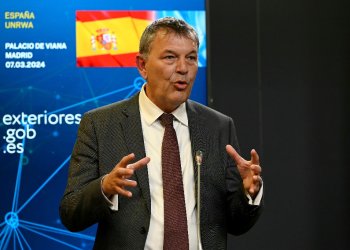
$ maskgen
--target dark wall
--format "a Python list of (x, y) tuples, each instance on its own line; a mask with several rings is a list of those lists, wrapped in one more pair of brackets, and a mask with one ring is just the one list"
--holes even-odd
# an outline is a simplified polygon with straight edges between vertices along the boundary
[(348, 249), (349, 244), (350, 206), (349, 184), (350, 168), (350, 128), (349, 124), (350, 104), (350, 18), (348, 1), (337, 0), (333, 1), (277, 0), (262, 1), (240, 0), (210, 0), (209, 7), (210, 47), (209, 51), (212, 107), (234, 118), (237, 128), (243, 157), (248, 157), (251, 148), (256, 148), (260, 153), (265, 189), (265, 210), (258, 224), (245, 235), (229, 237), (229, 249), (292, 249)]

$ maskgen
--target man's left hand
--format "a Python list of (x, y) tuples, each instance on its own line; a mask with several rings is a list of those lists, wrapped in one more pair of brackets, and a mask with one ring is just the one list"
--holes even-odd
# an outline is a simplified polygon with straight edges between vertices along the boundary
[(259, 191), (262, 183), (262, 179), (260, 175), (261, 173), (261, 168), (259, 160), (259, 157), (257, 153), (253, 148), (251, 151), (251, 160), (249, 161), (246, 160), (240, 156), (237, 152), (231, 145), (227, 145), (226, 147), (226, 151), (235, 162), (243, 181), (244, 188), (250, 195), (253, 199), (255, 198)]

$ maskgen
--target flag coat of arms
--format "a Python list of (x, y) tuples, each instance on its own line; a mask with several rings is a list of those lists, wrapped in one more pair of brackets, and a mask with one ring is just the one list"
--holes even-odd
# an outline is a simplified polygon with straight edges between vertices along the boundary
[(76, 11), (76, 54), (78, 67), (136, 67), (135, 57), (139, 49), (139, 41), (144, 30), (155, 18), (155, 11)]

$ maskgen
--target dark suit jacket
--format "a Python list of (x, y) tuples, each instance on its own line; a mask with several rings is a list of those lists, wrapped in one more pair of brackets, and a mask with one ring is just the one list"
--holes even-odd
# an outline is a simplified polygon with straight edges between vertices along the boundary
[[(112, 211), (108, 206), (102, 194), (100, 184), (102, 176), (110, 172), (123, 156), (133, 152), (138, 160), (145, 157), (145, 152), (137, 94), (133, 98), (96, 109), (85, 114), (81, 121), (76, 143), (73, 151), (70, 165), (68, 183), (60, 207), (60, 215), (63, 223), (70, 231), (80, 231), (98, 222), (94, 249), (144, 249), (150, 221), (151, 204), (147, 167), (137, 170), (132, 178), (137, 181), (138, 186), (129, 190), (134, 193), (131, 199), (119, 196), (119, 211)], [(203, 151), (203, 160), (201, 168), (201, 237), (203, 249), (226, 249), (227, 233), (236, 234), (241, 234), (249, 230), (256, 221), (261, 211), (261, 206), (252, 206), (248, 204), (242, 188), (242, 180), (237, 169), (225, 150), (225, 145), (230, 144), (238, 148), (236, 133), (232, 119), (220, 113), (202, 105), (189, 100), (187, 104), (187, 109), (193, 156), (197, 150)], [(194, 161), (195, 180), (197, 183), (197, 168)]]

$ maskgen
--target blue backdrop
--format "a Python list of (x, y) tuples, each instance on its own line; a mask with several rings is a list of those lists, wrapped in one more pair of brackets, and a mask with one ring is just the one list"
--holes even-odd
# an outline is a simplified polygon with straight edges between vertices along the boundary
[[(98, 1), (82, 0), (39, 1), (35, 0), (1, 1), (0, 70), (1, 74), (0, 81), (0, 119), (1, 149), (0, 158), (0, 249), (91, 249), (93, 245), (95, 226), (80, 233), (69, 233), (61, 224), (58, 213), (59, 203), (66, 185), (68, 165), (81, 115), (88, 110), (129, 97), (136, 93), (144, 81), (139, 75), (136, 68), (84, 68), (76, 66), (75, 11), (80, 10), (156, 10), (156, 17), (175, 16), (185, 19), (197, 29), (201, 39), (199, 72), (193, 90), (191, 98), (205, 104), (207, 96), (206, 87), (206, 41), (205, 0), (189, 1), (185, 0), (169, 1), (154, 0), (142, 1), (137, 0), (129, 1), (105, 0)], [(63, 47), (59, 49), (39, 49), (41, 44), (58, 43)]]

